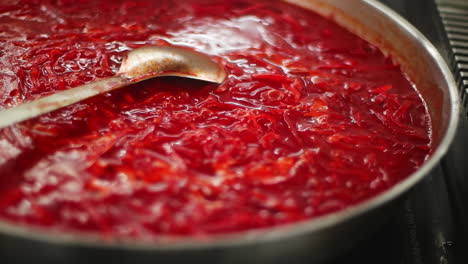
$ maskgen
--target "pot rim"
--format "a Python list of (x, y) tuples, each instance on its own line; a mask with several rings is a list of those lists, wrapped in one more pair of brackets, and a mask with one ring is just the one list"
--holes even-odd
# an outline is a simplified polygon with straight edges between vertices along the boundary
[(0, 221), (0, 234), (14, 236), (21, 238), (65, 246), (76, 246), (109, 249), (165, 251), (170, 250), (199, 250), (245, 246), (280, 240), (320, 231), (340, 224), (383, 206), (408, 191), (424, 178), (438, 163), (446, 153), (455, 136), (458, 125), (460, 105), (457, 88), (453, 75), (445, 61), (430, 41), (405, 19), (388, 7), (375, 0), (362, 0), (363, 3), (390, 20), (407, 33), (409, 37), (423, 46), (430, 57), (438, 66), (448, 87), (450, 100), (450, 118), (445, 134), (436, 150), (426, 162), (415, 172), (389, 189), (369, 199), (339, 211), (312, 219), (273, 227), (238, 232), (230, 234), (211, 235), (206, 239), (189, 237), (179, 238), (175, 241), (169, 237), (151, 241), (126, 239), (117, 239), (108, 241), (97, 235), (84, 233), (80, 234), (68, 234), (60, 232), (40, 229), (36, 227), (20, 226), (7, 221)]

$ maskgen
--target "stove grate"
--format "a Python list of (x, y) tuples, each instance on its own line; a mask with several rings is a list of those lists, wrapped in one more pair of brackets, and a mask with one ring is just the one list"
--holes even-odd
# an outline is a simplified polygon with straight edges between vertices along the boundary
[[(467, 109), (468, 99), (468, 1), (460, 0), (437, 0), (437, 5), (451, 48), (449, 51), (451, 58), (451, 66), (454, 73), (457, 83), (460, 88), (460, 93), (462, 102), (464, 109)], [(468, 114), (468, 112), (465, 110), (465, 114)]]

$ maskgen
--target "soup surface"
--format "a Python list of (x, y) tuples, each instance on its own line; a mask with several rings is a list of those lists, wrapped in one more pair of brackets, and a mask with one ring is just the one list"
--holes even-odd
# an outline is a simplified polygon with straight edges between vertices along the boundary
[(419, 168), (431, 152), (430, 119), (424, 102), (400, 68), (375, 47), (332, 22), (309, 11), (279, 1), (259, 0), (157, 0), (53, 0), (22, 1), (12, 0), (0, 3), (0, 109), (5, 109), (39, 97), (113, 75), (117, 72), (123, 56), (130, 50), (147, 45), (172, 45), (189, 47), (209, 55), (226, 69), (229, 77), (220, 85), (175, 78), (164, 78), (148, 81), (92, 98), (54, 112), (0, 130), (0, 219), (18, 224), (68, 232), (89, 232), (112, 238), (154, 239), (163, 235), (202, 236), (268, 227), (309, 219), (337, 211), (372, 197), (393, 186)]

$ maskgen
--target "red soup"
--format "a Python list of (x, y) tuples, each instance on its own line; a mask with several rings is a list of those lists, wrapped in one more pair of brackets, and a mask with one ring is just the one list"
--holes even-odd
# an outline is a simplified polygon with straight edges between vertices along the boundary
[(95, 97), (25, 122), (0, 130), (0, 219), (17, 224), (67, 232), (89, 232), (107, 237), (149, 239), (164, 235), (201, 236), (268, 227), (309, 219), (341, 210), (374, 196), (390, 188), (419, 168), (431, 152), (430, 119), (424, 101), (398, 66), (375, 47), (332, 22), (304, 9), (278, 1), (260, 0), (157, 0), (84, 0), (80, 1), (58, 0), (17, 1), (0, 4), (0, 109), (8, 108), (26, 101), (115, 74), (124, 55), (130, 50), (146, 45), (167, 45), (186, 46), (207, 54), (225, 67), (229, 77), (221, 85), (168, 77), (145, 82)]

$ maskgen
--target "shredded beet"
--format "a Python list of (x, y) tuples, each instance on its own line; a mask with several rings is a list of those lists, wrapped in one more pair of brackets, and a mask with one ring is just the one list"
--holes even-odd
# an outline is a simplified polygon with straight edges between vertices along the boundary
[(18, 224), (70, 232), (89, 232), (112, 238), (152, 239), (162, 235), (201, 236), (267, 227), (304, 220), (338, 211), (374, 196), (390, 188), (419, 168), (431, 152), (430, 121), (424, 102), (397, 65), (373, 46), (330, 21), (311, 12), (279, 1), (259, 0), (157, 0), (85, 0), (77, 1), (55, 0), (17, 1), (0, 4), (0, 109), (115, 74), (126, 51), (146, 45), (174, 45), (187, 46), (207, 54), (226, 67), (229, 77), (220, 85), (169, 77), (148, 81), (95, 97), (34, 119), (0, 130), (0, 218)]

